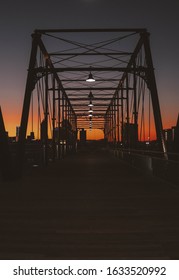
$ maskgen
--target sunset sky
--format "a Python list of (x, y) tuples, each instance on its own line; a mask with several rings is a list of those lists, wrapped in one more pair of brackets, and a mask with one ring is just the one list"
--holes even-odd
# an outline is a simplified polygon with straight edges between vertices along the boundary
[(6, 128), (10, 135), (15, 135), (15, 128), (19, 125), (21, 115), (27, 71), (31, 46), (31, 34), (35, 29), (54, 28), (147, 28), (151, 35), (151, 45), (157, 83), (164, 128), (168, 128), (175, 125), (179, 111), (179, 21), (178, 17), (179, 11), (179, 2), (175, 0), (158, 1), (154, 0), (149, 1), (139, 0), (55, 0), (48, 1), (34, 0), (29, 1), (19, 0), (13, 1), (7, 0), (1, 2), (0, 17), (1, 50), (0, 55), (1, 66), (0, 75), (0, 104), (4, 117)]

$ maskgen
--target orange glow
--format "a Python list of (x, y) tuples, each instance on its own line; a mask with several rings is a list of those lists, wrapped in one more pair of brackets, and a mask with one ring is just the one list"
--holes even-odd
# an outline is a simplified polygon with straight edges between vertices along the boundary
[[(16, 132), (16, 126), (19, 126), (20, 124), (21, 117), (22, 111), (18, 109), (16, 109), (16, 107), (11, 104), (11, 106), (6, 109), (5, 106), (2, 106), (2, 111), (6, 130), (9, 134), (9, 136), (15, 136)], [(104, 139), (104, 134), (103, 130), (99, 129), (92, 129), (91, 132), (88, 128), (87, 131), (87, 140), (95, 140)], [(176, 125), (177, 117), (177, 113), (176, 116), (171, 115), (171, 116), (170, 120), (164, 113), (163, 120), (163, 128), (171, 128), (171, 127)], [(156, 135), (154, 123), (152, 123), (151, 128), (150, 136), (150, 140), (154, 140), (156, 139)], [(34, 115), (34, 127), (35, 137), (37, 137), (37, 116)], [(31, 130), (31, 112), (29, 118), (27, 134), (29, 134)], [(145, 126), (146, 131), (145, 135), (145, 139), (142, 138), (141, 140), (148, 140), (148, 126), (146, 122), (146, 128)], [(49, 132), (49, 136), (51, 137), (51, 135)]]
[(97, 140), (104, 139), (104, 132), (100, 129), (91, 129), (93, 130), (88, 129), (86, 130), (87, 132), (87, 140)]
[(20, 112), (18, 112), (14, 110), (14, 112), (11, 111), (11, 114), (8, 113), (8, 111), (3, 110), (3, 115), (5, 126), (6, 132), (7, 130), (10, 137), (17, 135), (16, 134), (16, 127), (20, 125)]

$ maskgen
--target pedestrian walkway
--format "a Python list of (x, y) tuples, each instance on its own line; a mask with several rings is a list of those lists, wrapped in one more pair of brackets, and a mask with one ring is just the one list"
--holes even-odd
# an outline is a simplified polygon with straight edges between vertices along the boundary
[(0, 194), (0, 220), (1, 224), (0, 237), (0, 259), (179, 259), (179, 189), (156, 178), (149, 177), (108, 154), (107, 150), (83, 149), (78, 153), (52, 164), (46, 169), (38, 167), (27, 171), (21, 182), (9, 183), (1, 183)]

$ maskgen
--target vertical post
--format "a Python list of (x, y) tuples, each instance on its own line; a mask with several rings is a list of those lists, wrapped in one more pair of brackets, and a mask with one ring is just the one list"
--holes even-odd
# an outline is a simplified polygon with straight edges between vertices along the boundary
[(21, 120), (19, 136), (17, 151), (17, 166), (18, 170), (17, 170), (19, 178), (22, 174), (22, 171), (24, 159), (25, 149), (25, 145), (27, 129), (29, 113), (30, 107), (31, 95), (36, 83), (36, 77), (34, 71), (35, 66), (36, 62), (36, 58), (38, 45), (38, 39), (40, 38), (40, 34), (33, 34), (32, 37), (32, 45), (28, 72), (26, 85), (25, 92), (23, 107)]
[(126, 114), (127, 112), (126, 121), (127, 125), (126, 134), (127, 146), (129, 149), (129, 86), (128, 73), (126, 73), (126, 112), (127, 110)]
[(68, 150), (70, 153), (70, 135), (71, 129), (70, 114), (70, 105), (68, 101), (68, 114), (67, 118), (68, 120), (68, 127), (67, 140)]
[(120, 138), (120, 121), (119, 106), (119, 90), (117, 90), (117, 140), (118, 146), (119, 148)]
[(147, 77), (148, 87), (150, 90), (154, 116), (156, 130), (157, 138), (158, 141), (166, 159), (168, 158), (166, 145), (163, 133), (163, 128), (161, 114), (158, 96), (158, 93), (156, 83), (152, 58), (149, 40), (149, 33), (147, 32), (141, 34), (143, 41), (144, 46), (145, 54), (147, 69), (146, 75)]
[(124, 144), (124, 100), (123, 91), (123, 87), (121, 90), (121, 140), (123, 146)]
[(115, 151), (116, 149), (116, 134), (117, 130), (116, 121), (116, 93), (114, 96), (114, 139)]
[(75, 151), (77, 151), (77, 143), (78, 135), (77, 122), (77, 117), (74, 112), (75, 126)]
[(52, 88), (53, 86), (53, 91), (52, 95), (53, 93), (52, 99), (53, 97), (53, 109), (52, 124), (52, 147), (53, 157), (53, 161), (55, 160), (56, 156), (56, 148), (55, 133), (55, 128), (56, 112), (56, 103), (55, 88), (55, 78), (53, 74), (53, 83)]
[(45, 126), (45, 137), (44, 142), (45, 140), (44, 147), (44, 165), (47, 166), (48, 164), (48, 155), (49, 157), (48, 152), (48, 113), (49, 115), (48, 108), (48, 66), (47, 61), (46, 59), (46, 63), (45, 67), (46, 71), (45, 80), (45, 110), (44, 114)]
[(62, 158), (64, 158), (64, 140), (65, 136), (64, 125), (64, 95), (62, 91)]
[(114, 100), (112, 99), (111, 107), (112, 119), (112, 146), (114, 149), (114, 111), (113, 104)]
[(149, 93), (149, 112), (148, 116), (149, 122), (148, 138), (149, 142), (151, 141), (151, 97)]
[(64, 123), (65, 127), (65, 156), (68, 151), (67, 143), (68, 141), (68, 106), (66, 96), (65, 97), (65, 125)]
[(60, 89), (58, 86), (58, 159), (62, 158), (61, 157), (61, 133), (60, 129), (61, 129), (60, 125), (61, 119), (61, 104), (60, 93)]
[(133, 145), (134, 143), (134, 146), (135, 148), (138, 140), (138, 119), (137, 104), (137, 86), (136, 71), (136, 61), (134, 64), (133, 82), (134, 94), (133, 114), (134, 116), (134, 137), (135, 137), (134, 141)]
[(112, 114), (111, 105), (110, 108), (110, 146), (113, 139), (113, 132), (112, 128), (113, 128), (112, 118)]
[(70, 153), (72, 150), (73, 137), (72, 132), (73, 131), (72, 128), (73, 130), (72, 123), (72, 110), (70, 106), (69, 107), (69, 116), (70, 128), (69, 135), (69, 139)]

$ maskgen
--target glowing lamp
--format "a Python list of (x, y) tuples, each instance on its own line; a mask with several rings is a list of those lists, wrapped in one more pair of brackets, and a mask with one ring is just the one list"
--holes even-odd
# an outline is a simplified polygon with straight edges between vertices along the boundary
[(88, 78), (87, 77), (86, 82), (95, 82), (95, 78), (94, 80), (92, 73), (90, 71)]
[(90, 100), (90, 103), (87, 105), (90, 107), (94, 106)]

